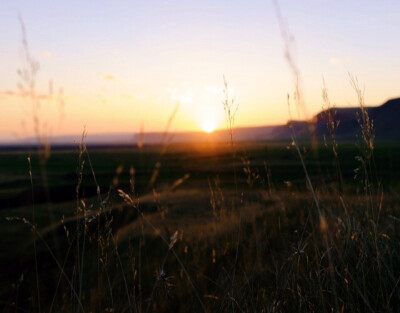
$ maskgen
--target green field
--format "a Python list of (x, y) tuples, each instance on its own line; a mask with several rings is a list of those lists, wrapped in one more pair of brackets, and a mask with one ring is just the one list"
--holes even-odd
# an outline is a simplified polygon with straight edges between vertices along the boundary
[[(289, 142), (260, 142), (256, 143), (237, 143), (233, 152), (227, 143), (172, 144), (165, 151), (163, 146), (89, 148), (55, 148), (45, 162), (39, 163), (40, 152), (21, 149), (1, 150), (0, 155), (1, 281), (0, 300), (5, 312), (87, 312), (374, 312), (399, 312), (400, 302), (400, 183), (400, 143), (375, 144), (371, 158), (366, 158), (364, 152), (354, 143), (339, 144), (337, 159), (329, 146), (304, 144), (294, 145)], [(29, 172), (28, 155), (32, 165), (32, 184)]]

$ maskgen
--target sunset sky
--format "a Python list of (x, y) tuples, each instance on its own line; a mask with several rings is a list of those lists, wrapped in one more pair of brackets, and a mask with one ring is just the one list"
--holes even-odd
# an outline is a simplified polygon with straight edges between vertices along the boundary
[[(208, 1), (163, 1), (159, 0), (143, 1), (123, 0), (107, 1), (3, 0), (0, 5), (0, 140), (33, 135), (32, 108), (28, 99), (19, 95), (17, 69), (23, 68), (21, 18), (25, 24), (30, 54), (41, 64), (36, 79), (36, 93), (42, 95), (38, 114), (42, 131), (52, 135), (81, 133), (84, 127), (90, 133), (138, 132), (142, 125), (144, 131), (162, 131), (177, 102), (181, 103), (171, 127), (175, 131), (225, 128), (225, 121), (222, 102), (223, 75), (238, 106), (235, 122), (235, 126), (251, 126), (285, 123), (289, 117), (285, 94), (294, 92), (293, 77), (284, 55), (284, 46), (273, 1)], [(356, 96), (349, 83), (348, 72), (358, 77), (361, 87), (365, 87), (366, 104), (378, 105), (391, 98), (400, 96), (400, 1), (373, 0), (353, 1), (277, 0), (284, 21), (294, 37), (295, 61), (300, 71), (305, 102), (309, 117), (321, 110), (322, 104), (321, 90), (324, 77), (331, 99), (338, 107), (356, 105)], [(55, 98), (49, 101), (45, 95), (49, 89), (49, 80), (53, 83), (54, 95), (62, 88), (64, 95), (64, 106)], [(297, 109), (292, 109), (294, 118), (306, 118), (297, 114)]]

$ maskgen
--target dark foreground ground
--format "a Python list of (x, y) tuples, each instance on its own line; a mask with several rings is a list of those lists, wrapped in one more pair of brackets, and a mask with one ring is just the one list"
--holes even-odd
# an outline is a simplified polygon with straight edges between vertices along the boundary
[[(400, 143), (376, 144), (371, 157), (353, 143), (339, 144), (337, 159), (329, 146), (299, 145), (301, 156), (304, 160), (305, 170), (295, 146), (290, 143), (265, 142), (236, 144), (234, 153), (226, 143), (184, 144), (167, 147), (155, 146), (141, 148), (119, 147), (58, 148), (53, 150), (45, 161), (40, 152), (14, 149), (0, 151), (0, 305), (4, 312), (290, 312), (400, 312)], [(28, 155), (32, 166), (32, 184), (29, 169)]]

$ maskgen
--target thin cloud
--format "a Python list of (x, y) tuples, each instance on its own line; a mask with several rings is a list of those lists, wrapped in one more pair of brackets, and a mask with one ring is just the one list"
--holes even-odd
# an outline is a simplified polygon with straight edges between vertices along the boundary
[(45, 50), (42, 52), (42, 56), (47, 57), (52, 57), (53, 53), (52, 52), (48, 50)]
[(120, 96), (125, 99), (128, 100), (133, 100), (133, 96), (130, 94), (121, 94)]
[(339, 66), (350, 63), (352, 60), (352, 58), (348, 56), (342, 58), (336, 57), (332, 57), (329, 59), (329, 63), (334, 66)]
[(165, 89), (167, 93), (172, 94), (176, 94), (178, 92), (178, 88), (172, 87), (166, 87)]
[(21, 90), (17, 91), (11, 90), (7, 90), (0, 92), (0, 96), (3, 98), (14, 98), (12, 97), (26, 98), (30, 96), (31, 95), (29, 91), (30, 90)]
[(223, 90), (222, 88), (219, 88), (215, 86), (208, 85), (204, 85), (204, 90), (209, 93), (216, 95), (218, 95), (222, 94)]
[[(3, 98), (17, 97), (22, 98), (28, 98), (32, 96), (32, 95), (29, 90), (24, 90), (16, 91), (10, 90), (6, 90), (1, 92), (0, 91), (0, 96)], [(34, 97), (39, 100), (46, 100), (52, 98), (50, 94), (46, 93), (36, 93), (38, 92), (34, 93)]]
[(341, 65), (342, 63), (342, 62), (339, 58), (335, 57), (331, 57), (329, 61), (330, 64), (336, 66)]
[(180, 102), (182, 104), (189, 104), (193, 103), (193, 97), (191, 92), (187, 91), (185, 93), (181, 94), (172, 95), (171, 99)]
[(115, 81), (119, 81), (119, 79), (114, 75), (110, 73), (103, 73), (102, 76), (103, 79), (106, 80)]
[(177, 87), (175, 83), (170, 83), (165, 89), (165, 91), (169, 94), (171, 99), (178, 102), (182, 104), (192, 104), (193, 102), (193, 94), (191, 91), (187, 90), (187, 87), (191, 85), (189, 84), (191, 83), (183, 81), (179, 83), (180, 87)]
[(10, 90), (6, 90), (1, 92), (0, 91), (0, 95), (3, 96), (14, 96), (18, 94), (14, 91)]
[(48, 94), (44, 93), (39, 93), (41, 94), (37, 94), (36, 97), (38, 99), (43, 100), (47, 100), (51, 98), (52, 97)]

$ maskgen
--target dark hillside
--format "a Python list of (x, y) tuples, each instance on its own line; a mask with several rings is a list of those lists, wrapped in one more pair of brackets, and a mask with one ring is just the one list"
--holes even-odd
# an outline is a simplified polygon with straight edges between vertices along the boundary
[[(375, 139), (379, 141), (395, 141), (400, 140), (400, 98), (396, 98), (388, 101), (382, 105), (377, 107), (367, 107), (368, 114), (373, 123)], [(360, 108), (333, 108), (329, 111), (323, 111), (316, 115), (315, 119), (315, 126), (317, 137), (322, 139), (323, 135), (328, 135), (327, 124), (326, 120), (329, 112), (338, 125), (335, 133), (337, 140), (354, 140), (360, 132), (360, 126), (357, 118), (361, 112)]]

